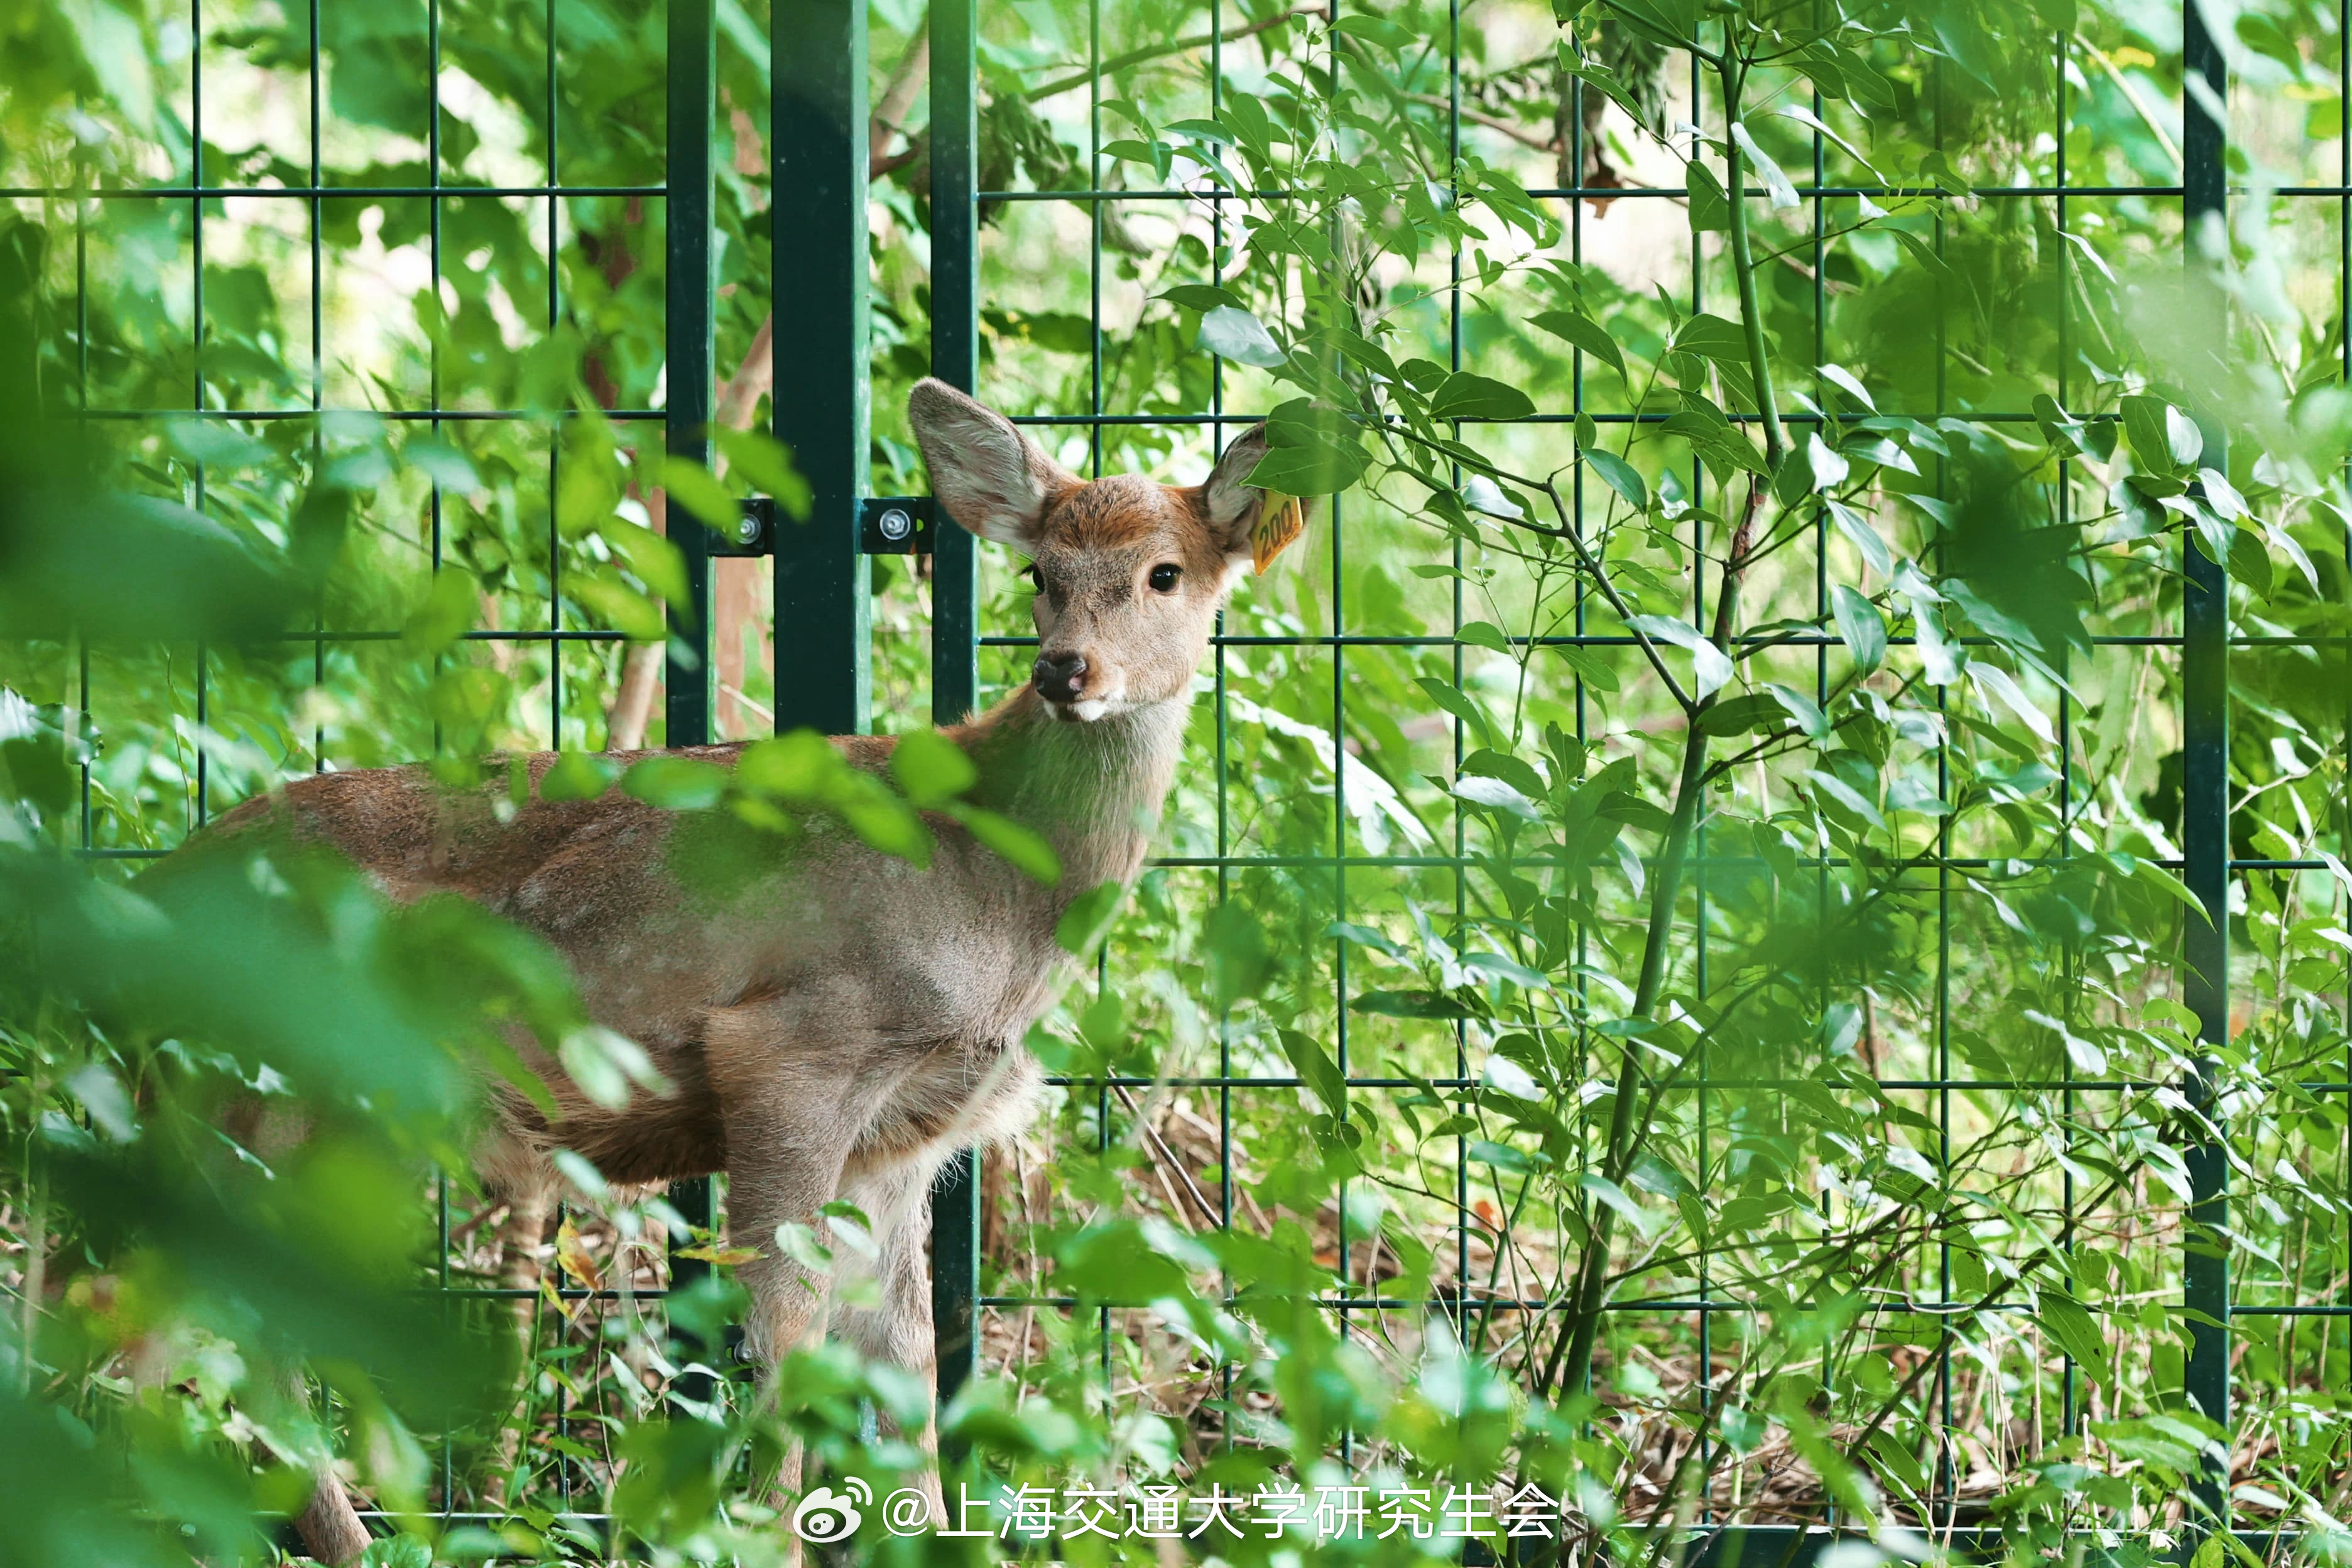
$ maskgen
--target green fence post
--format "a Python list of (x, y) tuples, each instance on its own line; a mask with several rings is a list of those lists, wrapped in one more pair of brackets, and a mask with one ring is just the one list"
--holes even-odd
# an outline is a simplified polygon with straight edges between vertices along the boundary
[[(2208, 559), (2184, 529), (2184, 878), (2210, 919), (2189, 924), (2184, 943), (2189, 1005), (2198, 1015), (2200, 1041), (2217, 1047), (2228, 1041), (2230, 816), (2228, 798), (2228, 575), (2224, 566)], [(2228, 1219), (2227, 1132), (2185, 1151), (2193, 1194), (2184, 1270), (2184, 1302), (2191, 1314), (2184, 1391), (2204, 1416), (2228, 1428), (2231, 1396), (2230, 1267), (2223, 1230)], [(2226, 64), (2197, 4), (2184, 4), (2184, 217), (2194, 310), (2212, 321), (2223, 320), (2228, 307), (2199, 247), (2202, 230), (2226, 219), (2226, 130), (2194, 89), (2201, 83), (2216, 105), (2227, 101)], [(2193, 1491), (2209, 1521), (2229, 1528), (2228, 1464), (2208, 1460)], [(2218, 1121), (2213, 1082), (2217, 1063), (2203, 1058), (2189, 1089), (2192, 1101)], [(2226, 469), (2226, 455), (2216, 451), (2210, 465)]]
[[(714, 395), (712, 128), (715, 116), (715, 34), (711, 0), (671, 0), (667, 16), (667, 140), (666, 173), (666, 448), (671, 454), (708, 465), (711, 458), (710, 425)], [(665, 686), (666, 744), (706, 744), (711, 738), (710, 601), (708, 532), (700, 521), (681, 509), (668, 514), (670, 540), (680, 554), (688, 582), (688, 604), (671, 617)], [(712, 1194), (707, 1177), (672, 1184), (669, 1200), (688, 1223), (707, 1228), (712, 1221)], [(681, 1256), (673, 1243), (669, 1263), (670, 1289), (686, 1289), (709, 1273), (709, 1263)], [(710, 1399), (709, 1380), (698, 1375), (680, 1380), (679, 1393), (699, 1402)], [(715, 1362), (721, 1347), (705, 1344), (701, 1359)]]
[[(930, 163), (932, 225), (931, 363), (933, 374), (970, 393), (977, 390), (976, 83), (975, 0), (936, 0), (931, 11)], [(943, 1406), (976, 1369), (980, 1242), (979, 1155), (970, 1151), (950, 1161), (934, 1189), (932, 1216), (932, 1290), (939, 1398)], [(950, 725), (968, 716), (977, 700), (977, 559), (973, 537), (941, 517), (934, 527), (932, 662), (933, 722)]]
[(773, 429), (811, 486), (812, 512), (804, 524), (778, 523), (773, 559), (777, 729), (809, 726), (835, 734), (863, 731), (868, 725), (870, 593), (858, 544), (857, 504), (866, 487), (869, 460), (867, 158), (868, 112), (866, 15), (864, 0), (792, 0), (773, 6), (771, 24), (774, 354)]

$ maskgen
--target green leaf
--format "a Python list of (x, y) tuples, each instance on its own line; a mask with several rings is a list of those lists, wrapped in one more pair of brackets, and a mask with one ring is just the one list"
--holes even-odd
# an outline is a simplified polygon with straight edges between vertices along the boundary
[(1781, 683), (1770, 683), (1766, 689), (1809, 738), (1817, 742), (1827, 739), (1830, 732), (1829, 721), (1811, 698)]
[(2156, 862), (2117, 852), (2113, 858), (2131, 861), (2129, 871), (2133, 878), (2176, 900), (2210, 928), (2211, 924), (2210, 915), (2202, 901), (2182, 879)]
[(1456, 640), (1465, 645), (1482, 647), (1508, 656), (1515, 652), (1507, 636), (1491, 623), (1481, 620), (1465, 623), (1455, 634)]
[(903, 858), (919, 867), (928, 866), (932, 844), (929, 830), (915, 809), (869, 779), (866, 781), (870, 788), (834, 804), (841, 817), (863, 843), (876, 851)]
[(1244, 998), (1257, 994), (1271, 970), (1271, 953), (1258, 920), (1244, 906), (1229, 901), (1213, 906), (1201, 928), (1210, 1003), (1219, 1010), (1228, 1009)]
[(2228, 531), (2229, 544), (2227, 563), (2231, 579), (2245, 585), (2258, 599), (2267, 600), (2273, 592), (2274, 573), (2263, 536), (2249, 529), (2236, 528)]
[(1875, 406), (1866, 388), (1855, 376), (1840, 365), (1826, 362), (1818, 366), (1818, 373), (1826, 380), (1836, 385), (1862, 407), (1874, 414)]
[(1763, 1444), (1769, 1433), (1769, 1423), (1764, 1416), (1736, 1405), (1725, 1405), (1718, 1417), (1718, 1426), (1726, 1444), (1735, 1454), (1745, 1456), (1753, 1452)]
[(1810, 770), (1805, 775), (1806, 780), (1829, 799), (1843, 806), (1874, 828), (1884, 830), (1885, 823), (1875, 804), (1844, 781), (1823, 770)]
[(1716, 703), (1701, 718), (1701, 731), (1708, 735), (1727, 736), (1751, 731), (1776, 729), (1782, 723), (1786, 712), (1780, 699), (1769, 691), (1742, 693)]
[(788, 447), (763, 433), (715, 426), (711, 434), (720, 452), (725, 456), (732, 473), (754, 491), (773, 498), (795, 521), (806, 521), (814, 499), (808, 483), (793, 466)]
[(640, 801), (668, 810), (700, 810), (716, 805), (725, 793), (727, 772), (710, 763), (686, 757), (655, 756), (634, 763), (621, 779), (623, 792)]
[(1346, 941), (1378, 951), (1391, 957), (1403, 957), (1406, 950), (1394, 941), (1377, 930), (1354, 922), (1335, 920), (1326, 927), (1323, 934), (1328, 938)]
[(1537, 313), (1528, 319), (1532, 324), (1558, 336), (1613, 367), (1622, 375), (1626, 374), (1626, 367), (1618, 345), (1598, 323), (1581, 313), (1566, 310), (1552, 310)]
[(1832, 614), (1841, 637), (1848, 647), (1857, 667), (1864, 671), (1874, 670), (1884, 660), (1887, 644), (1885, 626), (1874, 604), (1853, 588), (1842, 583), (1832, 587)]
[(1515, 1174), (1528, 1174), (1538, 1169), (1537, 1158), (1511, 1146), (1483, 1140), (1474, 1140), (1465, 1144), (1464, 1156), (1468, 1163), (1486, 1165)]
[(1277, 1037), (1297, 1076), (1322, 1104), (1327, 1114), (1339, 1115), (1347, 1104), (1346, 1083), (1330, 1054), (1310, 1036), (1294, 1029), (1280, 1029)]
[(1663, 1217), (1647, 1212), (1618, 1184), (1597, 1173), (1586, 1172), (1579, 1179), (1583, 1190), (1616, 1212), (1644, 1237), (1652, 1235)]
[(1164, 290), (1158, 297), (1189, 310), (1204, 312), (1221, 308), (1244, 309), (1243, 299), (1232, 291), (1218, 286), (1207, 284), (1181, 284)]
[(2121, 413), (2127, 444), (2143, 472), (2169, 477), (2194, 466), (2202, 450), (2202, 438), (2193, 421), (2162, 399), (2146, 395), (2131, 395), (2122, 399)]
[(673, 455), (663, 455), (651, 465), (655, 483), (664, 490), (670, 502), (684, 509), (716, 531), (732, 537), (740, 518), (740, 504), (724, 484), (701, 464)]
[(2035, 1319), (2056, 1344), (2081, 1369), (2102, 1381), (2112, 1382), (2107, 1340), (2095, 1318), (2079, 1300), (2054, 1286), (2041, 1289)]
[(1097, 947), (1116, 917), (1127, 889), (1123, 882), (1107, 880), (1076, 895), (1066, 907), (1055, 926), (1055, 941), (1064, 951), (1080, 958), (1087, 955)]
[(1207, 352), (1241, 363), (1265, 369), (1277, 368), (1286, 363), (1286, 354), (1265, 326), (1252, 312), (1235, 306), (1217, 305), (1203, 311), (1198, 342)]
[(740, 786), (758, 794), (801, 801), (814, 800), (829, 793), (834, 785), (845, 781), (851, 771), (848, 763), (828, 739), (814, 730), (804, 729), (749, 744), (738, 756), (734, 778)]
[(575, 570), (566, 574), (563, 588), (596, 618), (635, 642), (659, 643), (668, 635), (662, 605), (625, 583), (612, 565), (600, 565), (586, 571)]
[(1373, 990), (1360, 994), (1349, 1003), (1349, 1011), (1369, 1015), (1419, 1019), (1468, 1019), (1481, 1016), (1443, 992), (1426, 989)]
[(1352, 425), (1337, 411), (1297, 397), (1275, 407), (1266, 422), (1267, 451), (1244, 482), (1248, 485), (1284, 495), (1302, 498), (1336, 494), (1354, 485), (1369, 465), (1369, 456), (1357, 440)]
[(978, 778), (977, 769), (953, 741), (936, 731), (919, 729), (900, 736), (891, 752), (889, 770), (909, 799), (919, 808), (935, 808), (967, 793)]
[(1359, 38), (1380, 47), (1393, 50), (1410, 47), (1419, 41), (1417, 35), (1394, 22), (1382, 17), (1366, 15), (1349, 15), (1330, 23), (1331, 32)]
[(597, 531), (648, 588), (669, 605), (684, 609), (689, 606), (690, 592), (684, 562), (676, 544), (664, 535), (616, 515), (603, 521)]
[(1685, 320), (1671, 339), (1671, 351), (1687, 353), (1744, 368), (1748, 361), (1748, 343), (1745, 332), (1738, 325), (1709, 313), (1700, 312)]
[(1461, 962), (1465, 970), (1500, 979), (1528, 990), (1551, 990), (1552, 983), (1549, 975), (1504, 954), (1487, 952), (1467, 953)]
[(1761, 149), (1742, 122), (1735, 121), (1729, 126), (1730, 136), (1743, 151), (1766, 185), (1770, 206), (1776, 210), (1796, 208), (1801, 199), (1788, 175), (1771, 157)]
[(1891, 580), (1894, 574), (1893, 557), (1887, 543), (1869, 520), (1843, 502), (1832, 500), (1826, 502), (1832, 523), (1860, 552), (1866, 565), (1884, 581)]
[(1056, 886), (1061, 879), (1062, 868), (1057, 856), (1047, 840), (1021, 822), (982, 808), (963, 805), (952, 813), (980, 844), (996, 853), (1033, 880), (1045, 887)]
[(1491, 736), (1488, 721), (1473, 700), (1458, 689), (1444, 681), (1424, 677), (1417, 678), (1416, 685), (1444, 710), (1467, 723), (1481, 736)]
[(1511, 784), (1498, 777), (1488, 775), (1471, 775), (1459, 778), (1451, 793), (1456, 797), (1468, 803), (1529, 821), (1539, 820), (1539, 814), (1534, 803)]
[(1466, 775), (1486, 775), (1503, 779), (1531, 799), (1542, 799), (1549, 792), (1545, 781), (1531, 764), (1520, 757), (1482, 748), (1465, 756), (1458, 772)]
[(1851, 464), (1845, 457), (1823, 442), (1818, 432), (1809, 432), (1805, 449), (1807, 463), (1811, 476), (1812, 489), (1817, 493), (1825, 491), (1846, 479), (1851, 470)]
[(604, 795), (620, 773), (620, 765), (604, 757), (574, 752), (562, 753), (541, 778), (538, 794), (541, 799), (552, 802), (593, 800)]
[(1730, 660), (1715, 644), (1689, 624), (1672, 617), (1654, 616), (1630, 616), (1627, 625), (1641, 631), (1654, 641), (1665, 642), (1689, 650), (1693, 656), (1694, 698), (1704, 699), (1728, 682), (1734, 670)]
[(358, 1568), (432, 1568), (433, 1553), (425, 1542), (413, 1536), (402, 1535), (373, 1541), (358, 1560)]
[(1583, 450), (1580, 455), (1607, 486), (1638, 511), (1646, 511), (1648, 505), (1647, 489), (1642, 475), (1622, 458), (1604, 449), (1595, 447)]
[(1596, 649), (1567, 644), (1552, 645), (1555, 651), (1588, 686), (1603, 692), (1613, 693), (1622, 689), (1618, 674)]
[(2044, 744), (2055, 744), (2056, 737), (2050, 719), (2031, 700), (2009, 672), (1979, 659), (1967, 666), (1968, 678), (1979, 687), (1980, 696), (1998, 701), (2027, 726)]
[(2168, 405), (2166, 411), (2167, 437), (2168, 449), (2176, 464), (2185, 468), (2196, 466), (2203, 449), (2203, 437), (2199, 426), (2180, 409)]
[(480, 606), (479, 586), (470, 574), (457, 567), (446, 567), (433, 577), (425, 601), (406, 617), (402, 632), (403, 644), (417, 654), (430, 654), (443, 651), (460, 639), (473, 626)]
[(1504, 420), (1524, 417), (1536, 412), (1534, 405), (1523, 391), (1494, 379), (1466, 372), (1449, 374), (1430, 395), (1429, 413), (1433, 419), (1473, 418)]
[(662, 1078), (639, 1043), (602, 1026), (585, 1023), (571, 1030), (559, 1042), (557, 1056), (565, 1072), (590, 1100), (610, 1110), (623, 1107), (631, 1099), (631, 1083), (664, 1098), (675, 1092), (675, 1087)]
[(1728, 200), (1721, 180), (1701, 158), (1694, 156), (1686, 163), (1686, 190), (1690, 226), (1695, 233), (1727, 232), (1730, 226)]
[(423, 471), (445, 491), (470, 492), (481, 488), (481, 481), (472, 462), (460, 451), (446, 442), (435, 439), (411, 440), (401, 451), (405, 463)]

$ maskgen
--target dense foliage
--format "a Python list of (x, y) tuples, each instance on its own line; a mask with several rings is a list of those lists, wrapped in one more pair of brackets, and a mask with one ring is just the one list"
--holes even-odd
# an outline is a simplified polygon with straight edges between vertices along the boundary
[[(1933, 0), (1305, 7), (1022, 0), (982, 11), (983, 399), (1024, 416), (1074, 469), (1195, 479), (1244, 418), (1271, 416), (1265, 486), (1325, 501), (1309, 540), (1230, 609), (1156, 867), (1034, 1047), (1064, 1084), (1034, 1132), (988, 1161), (983, 1375), (946, 1415), (955, 1482), (1006, 1506), (1024, 1489), (1425, 1489), (1492, 1500), (1481, 1533), (1521, 1560), (1674, 1558), (1692, 1523), (1841, 1522), (1911, 1555), (1944, 1529), (1995, 1523), (2020, 1558), (2099, 1548), (2139, 1562), (2202, 1534), (2215, 1494), (2278, 1555), (2347, 1549), (2347, 344), (2336, 205), (2282, 192), (2336, 180), (2345, 143), (2336, 15), (2282, 0), (2231, 22), (2231, 222), (2186, 232), (2179, 9)], [(401, 1530), (383, 1562), (518, 1554), (775, 1561), (782, 1535), (753, 1479), (788, 1426), (881, 1492), (917, 1456), (865, 1436), (859, 1403), (918, 1410), (929, 1390), (830, 1350), (788, 1365), (776, 1401), (722, 1378), (730, 1238), (572, 1163), (575, 1195), (542, 1260), (515, 1258), (468, 1170), (474, 1073), (519, 1024), (611, 1097), (631, 1093), (631, 1049), (588, 1028), (546, 954), (463, 904), (383, 908), (338, 867), (287, 858), (131, 876), (235, 801), (309, 770), (429, 758), (454, 788), (501, 776), (491, 752), (656, 744), (671, 527), (797, 482), (763, 428), (772, 339), (789, 369), (795, 301), (769, 315), (764, 8), (720, 3), (720, 474), (661, 458), (664, 16), (633, 0), (75, 5), (0, 5), (0, 1114), (10, 1329), (0, 1336), (0, 1563), (258, 1559), (330, 1446)], [(924, 14), (873, 5), (874, 491), (921, 489), (902, 393), (929, 365)], [(2199, 553), (2229, 570), (2231, 1037), (2202, 1046), (2183, 990), (2183, 571)], [(763, 830), (823, 809), (913, 855), (904, 799), (814, 772), (782, 742), (772, 792), (675, 769), (630, 775), (649, 799)], [(760, 566), (719, 570), (713, 657), (730, 733), (767, 731), (778, 689)], [(2240, 1318), (2228, 1421), (2187, 1398), (2181, 1261), (2193, 1246), (2231, 1261)], [(878, 722), (918, 726), (929, 679), (926, 580), (884, 561), (873, 578)], [(1029, 660), (1018, 562), (985, 560), (983, 677), (1003, 690)], [(2230, 1223), (2189, 1226), (2189, 1150), (2228, 1147)], [(1406, 1562), (1459, 1543), (1379, 1527), (1318, 1554)], [(1503, 1502), (1529, 1487), (1562, 1504), (1563, 1536), (1505, 1533)], [(1064, 1540), (1070, 1561), (1159, 1558), (1154, 1541)], [(1213, 1549), (1236, 1563), (1296, 1550), (1257, 1530)], [(919, 801), (952, 795), (953, 763), (898, 780)], [(710, 1268), (666, 1299), (672, 1248)]]

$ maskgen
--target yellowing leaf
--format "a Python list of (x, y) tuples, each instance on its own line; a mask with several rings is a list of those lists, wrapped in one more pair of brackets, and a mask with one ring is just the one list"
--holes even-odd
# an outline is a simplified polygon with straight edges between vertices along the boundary
[(556, 1241), (556, 1260), (564, 1274), (585, 1289), (598, 1290), (604, 1289), (601, 1274), (579, 1236), (571, 1218), (567, 1215), (560, 1225)]
[(713, 1244), (676, 1250), (674, 1257), (699, 1260), (725, 1267), (735, 1267), (760, 1258), (762, 1255), (758, 1248), (738, 1247), (719, 1247)]

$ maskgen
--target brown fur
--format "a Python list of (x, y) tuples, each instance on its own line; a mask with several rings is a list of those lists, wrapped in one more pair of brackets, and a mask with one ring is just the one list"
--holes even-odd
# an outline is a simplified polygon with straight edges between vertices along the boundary
[[(938, 383), (922, 383), (909, 405), (940, 500), (960, 523), (1030, 553), (1045, 583), (1034, 609), (1044, 650), (1087, 659), (1085, 689), (1058, 704), (1027, 686), (951, 735), (979, 766), (975, 800), (1044, 834), (1064, 868), (1057, 886), (1040, 886), (941, 817), (928, 868), (880, 855), (823, 818), (723, 900), (680, 886), (667, 854), (677, 818), (614, 790), (593, 802), (546, 803), (535, 792), (554, 756), (525, 758), (532, 798), (501, 821), (504, 787), (453, 797), (416, 768), (322, 774), (228, 814), (219, 830), (232, 834), (267, 818), (347, 854), (395, 899), (455, 889), (537, 933), (566, 959), (590, 1017), (641, 1044), (676, 1092), (613, 1110), (591, 1102), (542, 1052), (524, 1047), (559, 1107), (551, 1121), (511, 1091), (499, 1090), (500, 1130), (479, 1161), (486, 1178), (536, 1215), (554, 1184), (546, 1152), (572, 1148), (614, 1181), (651, 1184), (726, 1170), (732, 1238), (762, 1253), (740, 1271), (754, 1300), (748, 1341), (770, 1366), (823, 1324), (828, 1281), (805, 1276), (773, 1244), (780, 1223), (824, 1226), (817, 1210), (845, 1197), (875, 1220), (883, 1309), (835, 1312), (836, 1331), (928, 1378), (933, 1357), (924, 1241), (930, 1182), (952, 1152), (1002, 1137), (1024, 1123), (1039, 1079), (1021, 1041), (1068, 971), (1054, 931), (1072, 899), (1099, 884), (1135, 877), (1180, 755), (1193, 679), (1222, 600), (1246, 562), (1259, 496), (1240, 484), (1265, 449), (1255, 430), (1234, 443), (1205, 486), (1182, 490), (1125, 475), (1082, 485), (1003, 418)], [(302, 1522), (315, 1552), (341, 1562), (358, 1521), (325, 1485)], [(886, 769), (894, 741), (856, 735), (834, 742), (859, 768)], [(671, 752), (731, 767), (742, 748), (713, 745)], [(1182, 568), (1172, 592), (1148, 585), (1155, 565)], [(779, 1484), (797, 1487), (796, 1458)]]

